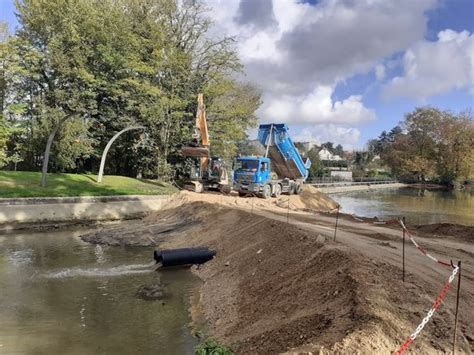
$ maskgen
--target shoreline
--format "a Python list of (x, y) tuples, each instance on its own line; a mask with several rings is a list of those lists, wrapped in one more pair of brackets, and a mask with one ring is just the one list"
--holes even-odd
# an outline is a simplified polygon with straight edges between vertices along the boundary
[(173, 197), (173, 195), (133, 195), (129, 196), (89, 197), (68, 197), (0, 199), (0, 230), (8, 230), (23, 229), (28, 225), (40, 223), (48, 224), (89, 223), (133, 219), (140, 218), (151, 212), (156, 212), (163, 208)]
[(411, 185), (403, 183), (381, 184), (372, 184), (368, 183), (365, 185), (356, 185), (342, 186), (324, 187), (320, 187), (316, 189), (319, 191), (328, 194), (332, 194), (348, 192), (357, 191), (370, 191), (382, 189), (392, 189), (405, 187), (409, 187)]

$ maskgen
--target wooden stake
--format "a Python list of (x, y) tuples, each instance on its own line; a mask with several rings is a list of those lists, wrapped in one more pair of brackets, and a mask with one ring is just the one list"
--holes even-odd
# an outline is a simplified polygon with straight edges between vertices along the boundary
[[(403, 271), (402, 276), (402, 281), (405, 282), (405, 245), (406, 233), (404, 228), (402, 226), (403, 238), (402, 256), (402, 267)], [(405, 217), (402, 217), (403, 224), (405, 227)]]
[(334, 237), (334, 241), (336, 241), (336, 237), (338, 224), (338, 220), (340, 207), (338, 204), (336, 218), (335, 226)]
[(461, 260), (460, 262), (459, 260), (457, 265), (459, 269), (458, 272), (458, 283), (456, 300), (455, 319), (453, 337), (453, 355), (455, 355), (456, 344), (457, 340), (457, 327), (458, 319), (459, 299), (460, 295), (461, 275)]

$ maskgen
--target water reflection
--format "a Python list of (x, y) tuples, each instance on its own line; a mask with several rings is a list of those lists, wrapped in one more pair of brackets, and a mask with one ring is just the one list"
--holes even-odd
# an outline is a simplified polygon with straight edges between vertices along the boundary
[[(199, 282), (189, 271), (175, 270), (163, 273), (153, 272), (150, 249), (129, 249), (117, 247), (101, 248), (84, 243), (77, 238), (78, 231), (58, 232), (49, 233), (4, 235), (0, 240), (0, 353), (90, 354), (103, 353), (126, 354), (193, 354), (195, 339), (190, 335), (188, 305), (189, 297)], [(155, 283), (160, 279), (167, 288), (167, 293), (171, 295), (165, 302), (145, 301), (135, 297), (136, 290), (143, 284)]]
[(399, 189), (386, 189), (366, 191), (351, 192), (338, 194), (332, 194), (331, 197), (341, 204), (343, 213), (353, 213), (360, 216), (369, 217), (377, 216), (382, 218), (393, 217), (406, 216), (407, 220), (412, 223), (423, 224), (445, 222), (469, 225), (474, 225), (474, 189), (467, 189), (459, 191), (433, 190), (406, 188)]

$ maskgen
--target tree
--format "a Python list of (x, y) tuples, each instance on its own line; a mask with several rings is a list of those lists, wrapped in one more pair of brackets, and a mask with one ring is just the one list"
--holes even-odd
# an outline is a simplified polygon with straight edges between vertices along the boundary
[(322, 175), (322, 170), (323, 168), (322, 163), (319, 158), (319, 149), (315, 147), (314, 147), (308, 151), (307, 156), (311, 161), (312, 163), (309, 172), (309, 176), (307, 176), (311, 179), (312, 178), (318, 177)]
[(436, 162), (436, 169), (439, 177), (442, 182), (449, 183), (456, 181), (460, 178), (469, 179), (473, 171), (474, 143), (474, 124), (473, 117), (471, 112), (463, 112), (456, 116), (446, 111), (443, 118), (436, 127), (434, 134), (434, 139), (436, 146), (437, 157)]
[(324, 149), (324, 148), (328, 150), (330, 153), (335, 154), (334, 151), (334, 143), (330, 142), (326, 142), (326, 143), (321, 144), (321, 148)]
[(6, 52), (8, 35), (7, 26), (6, 22), (0, 22), (0, 167), (2, 167), (8, 163), (7, 150), (7, 143), (12, 132), (11, 128), (7, 122), (4, 116), (4, 111), (6, 98), (7, 88), (5, 68), (6, 64), (7, 56)]
[(236, 156), (238, 151), (238, 147), (237, 143), (248, 137), (246, 133), (248, 129), (256, 127), (257, 123), (257, 118), (254, 113), (261, 103), (260, 94), (255, 88), (249, 85), (243, 85), (234, 81), (224, 81), (216, 85), (209, 86), (207, 92), (213, 97), (207, 109), (207, 115), (209, 123), (209, 129), (211, 140), (211, 154), (229, 160)]
[[(9, 42), (8, 51), (10, 60), (7, 69), (7, 87), (10, 99), (6, 107), (7, 116), (25, 129), (11, 144), (22, 143), (25, 165), (35, 170), (40, 164), (46, 142), (51, 140), (51, 169), (59, 171), (84, 167), (97, 168), (100, 155), (109, 139), (117, 132), (132, 125), (142, 125), (148, 127), (145, 141), (134, 133), (124, 135), (112, 148), (109, 169), (116, 173), (135, 175), (139, 170), (146, 176), (172, 176), (174, 172), (170, 162), (181, 159), (180, 146), (191, 138), (196, 107), (196, 94), (204, 91), (211, 115), (210, 130), (216, 140), (215, 152), (229, 155), (235, 151), (235, 144), (244, 137), (247, 129), (256, 123), (254, 112), (260, 103), (260, 94), (251, 86), (232, 80), (232, 75), (240, 70), (241, 66), (234, 47), (234, 39), (229, 37), (211, 38), (208, 34), (212, 22), (205, 15), (206, 7), (199, 1), (155, 0), (71, 0), (45, 1), (23, 0), (18, 2), (19, 29)], [(58, 136), (49, 139), (55, 130)]]
[(370, 142), (374, 149), (380, 151), (382, 159), (388, 164), (396, 175), (419, 181), (436, 180), (448, 184), (454, 184), (459, 178), (468, 178), (472, 172), (472, 157), (474, 153), (474, 127), (472, 113), (466, 112), (456, 115), (448, 111), (444, 111), (430, 107), (416, 109), (412, 112), (406, 115), (400, 127), (396, 127), (388, 134), (382, 134), (377, 142)]
[(344, 156), (344, 150), (342, 145), (340, 144), (338, 144), (334, 149), (334, 154), (340, 156), (342, 159)]

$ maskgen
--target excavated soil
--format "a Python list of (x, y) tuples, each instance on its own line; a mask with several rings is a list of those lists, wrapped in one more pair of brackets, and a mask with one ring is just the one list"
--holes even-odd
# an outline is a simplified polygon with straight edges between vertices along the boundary
[[(331, 353), (387, 353), (395, 351), (424, 315), (434, 296), (426, 292), (429, 287), (425, 280), (416, 279), (414, 274), (407, 273), (412, 282), (402, 283), (400, 268), (362, 254), (341, 243), (334, 243), (322, 235), (252, 212), (256, 210), (280, 212), (288, 208), (288, 202), (279, 208), (280, 200), (288, 201), (288, 196), (277, 199), (267, 200), (210, 194), (196, 194), (181, 191), (166, 209), (141, 220), (103, 228), (100, 232), (83, 236), (84, 241), (111, 245), (154, 246), (165, 248), (207, 246), (217, 251), (216, 257), (211, 261), (193, 270), (203, 281), (198, 299), (190, 310), (194, 319), (205, 319), (207, 332), (222, 342), (229, 345), (239, 354), (306, 353), (310, 352)], [(409, 349), (416, 353), (447, 352), (450, 348), (452, 313), (442, 308), (426, 327), (426, 332)], [(328, 210), (338, 205), (323, 194), (318, 196), (310, 193), (289, 197), (294, 209)], [(469, 332), (464, 323), (460, 331)]]
[(460, 225), (448, 223), (435, 223), (437, 224), (418, 225), (414, 228), (417, 232), (421, 232), (425, 235), (429, 235), (435, 237), (441, 238), (447, 236), (454, 236), (455, 239), (459, 240), (463, 240), (467, 242), (471, 242), (474, 241), (474, 226), (470, 226)]

